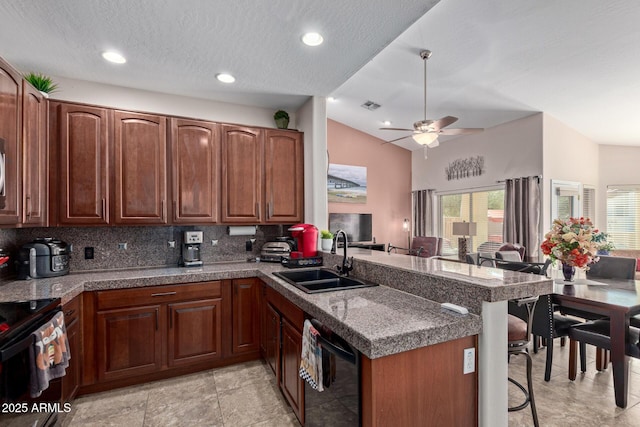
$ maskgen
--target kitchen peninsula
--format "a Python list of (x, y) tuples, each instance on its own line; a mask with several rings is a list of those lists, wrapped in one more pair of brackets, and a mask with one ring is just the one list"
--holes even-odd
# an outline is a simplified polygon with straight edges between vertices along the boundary
[[(477, 393), (475, 374), (467, 376), (457, 383), (471, 391), (474, 409), (476, 396), (479, 400), (478, 421), (480, 425), (507, 425), (506, 396), (507, 379), (506, 338), (507, 299), (550, 293), (553, 283), (543, 277), (478, 267), (449, 261), (419, 258), (362, 249), (349, 251), (355, 258), (353, 276), (374, 282), (384, 286), (308, 295), (271, 274), (283, 268), (277, 264), (239, 262), (214, 264), (194, 269), (175, 267), (71, 274), (63, 277), (6, 283), (0, 289), (0, 301), (58, 297), (66, 304), (84, 292), (84, 353), (95, 346), (91, 316), (95, 316), (95, 297), (86, 297), (100, 293), (158, 286), (220, 282), (257, 278), (269, 289), (310, 316), (318, 319), (362, 353), (364, 369), (373, 369), (389, 357), (410, 355), (458, 342), (462, 345), (450, 358), (458, 375), (462, 377), (463, 348), (476, 345), (474, 336), (479, 335), (478, 357), (479, 389)], [(399, 396), (403, 382), (410, 383), (407, 378), (425, 371), (448, 376), (446, 364), (413, 366), (408, 358), (395, 368), (405, 370), (404, 375), (395, 377), (386, 387), (387, 395), (395, 393)], [(364, 418), (375, 426), (375, 419), (385, 407), (375, 405), (376, 384), (364, 383), (364, 378), (374, 378), (363, 375), (363, 409)], [(440, 302), (451, 302), (468, 307), (471, 314), (463, 316), (440, 309)], [(325, 253), (325, 266), (330, 267), (342, 260), (338, 256)], [(84, 371), (84, 388), (92, 391), (95, 385), (87, 384), (87, 379), (96, 379)], [(441, 392), (435, 384), (424, 384), (426, 388)], [(435, 405), (420, 405), (433, 412)], [(469, 425), (475, 424), (476, 419), (465, 419)]]

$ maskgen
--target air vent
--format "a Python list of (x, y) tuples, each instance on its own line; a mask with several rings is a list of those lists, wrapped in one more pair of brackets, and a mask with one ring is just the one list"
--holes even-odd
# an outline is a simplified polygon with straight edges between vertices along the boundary
[(381, 105), (369, 100), (364, 103), (360, 106), (371, 111), (373, 111), (379, 108), (380, 108)]

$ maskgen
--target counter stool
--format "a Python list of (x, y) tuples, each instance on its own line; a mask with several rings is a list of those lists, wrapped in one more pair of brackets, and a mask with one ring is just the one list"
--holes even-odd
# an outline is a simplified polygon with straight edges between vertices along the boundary
[(511, 383), (515, 385), (524, 393), (525, 401), (521, 404), (517, 406), (508, 408), (509, 412), (521, 410), (530, 405), (533, 419), (535, 427), (539, 427), (538, 417), (535, 404), (532, 380), (532, 360), (528, 352), (528, 346), (531, 340), (531, 336), (533, 315), (538, 298), (538, 296), (509, 301), (508, 332), (508, 355), (509, 359), (514, 355), (524, 355), (527, 361), (527, 388), (512, 378), (507, 378)]

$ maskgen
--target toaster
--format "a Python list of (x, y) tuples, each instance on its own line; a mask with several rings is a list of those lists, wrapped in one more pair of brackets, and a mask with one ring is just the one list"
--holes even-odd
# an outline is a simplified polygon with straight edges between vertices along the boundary
[(291, 252), (292, 248), (292, 242), (288, 240), (287, 241), (282, 240), (276, 241), (266, 242), (261, 249), (260, 260), (267, 262), (275, 262), (280, 263), (283, 258), (289, 256)]
[(17, 260), (18, 279), (22, 280), (40, 278), (53, 277), (65, 275), (69, 273), (69, 265), (71, 248), (68, 244), (60, 240), (52, 238), (38, 238), (33, 241), (23, 245), (19, 250)]

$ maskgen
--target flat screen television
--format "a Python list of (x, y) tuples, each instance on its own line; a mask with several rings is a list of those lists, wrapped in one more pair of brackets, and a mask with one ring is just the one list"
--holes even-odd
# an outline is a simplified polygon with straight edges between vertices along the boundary
[(341, 229), (345, 231), (347, 234), (348, 241), (353, 243), (368, 242), (372, 242), (372, 214), (342, 213), (329, 213), (329, 230), (333, 233)]

